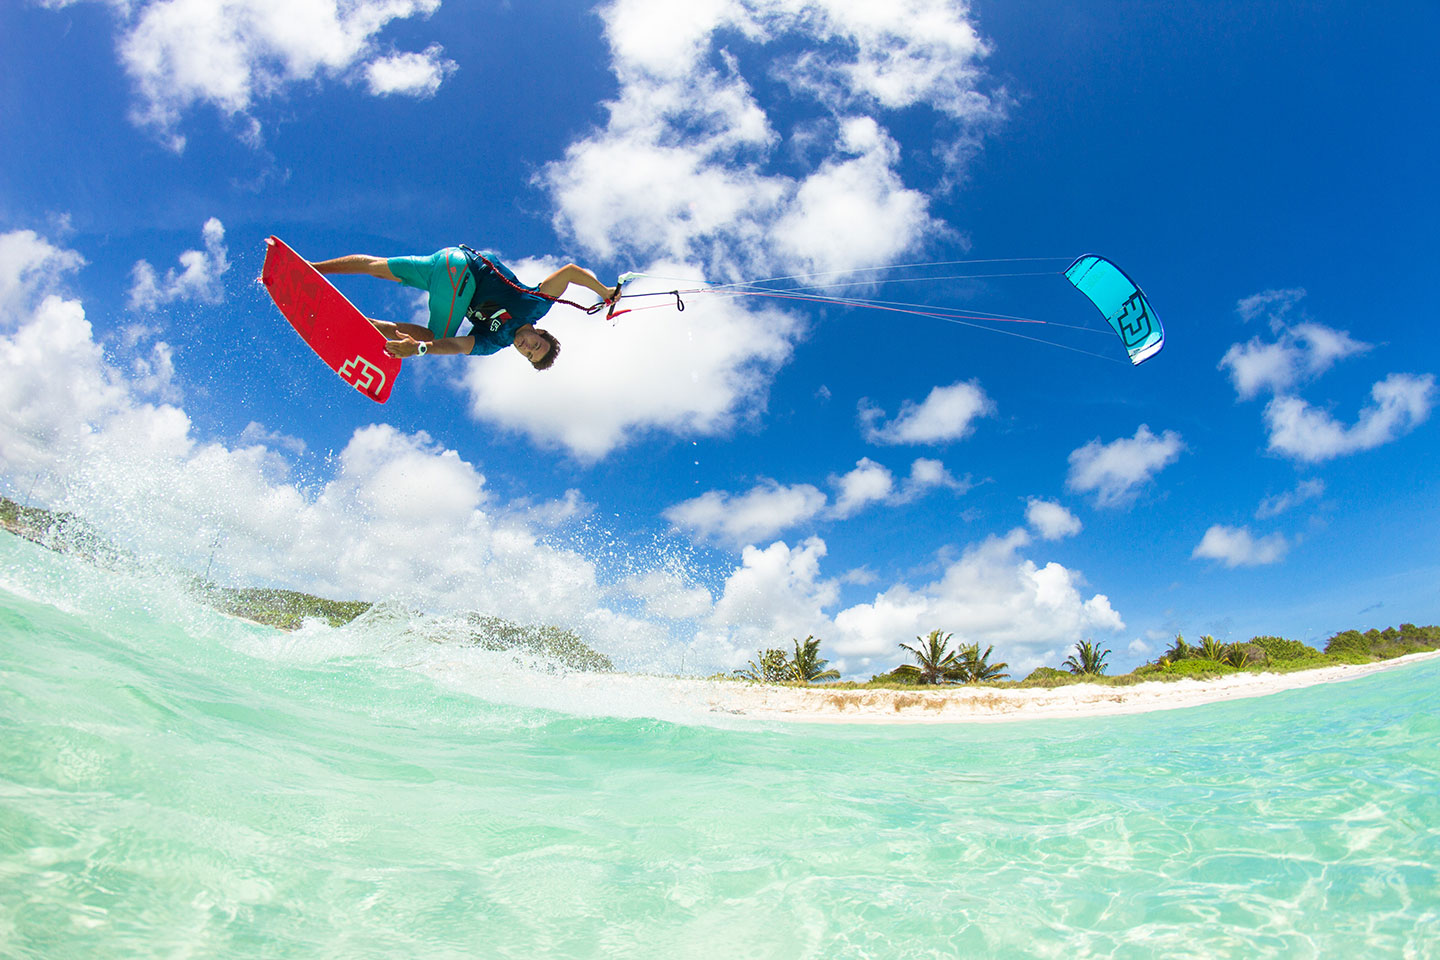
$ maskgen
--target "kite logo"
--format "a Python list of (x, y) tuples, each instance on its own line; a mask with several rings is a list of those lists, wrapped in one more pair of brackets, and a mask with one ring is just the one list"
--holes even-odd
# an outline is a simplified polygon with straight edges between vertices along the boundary
[(359, 354), (347, 361), (336, 370), (340, 377), (362, 392), (372, 396), (378, 396), (385, 384), (385, 376), (383, 371)]
[(1138, 346), (1154, 334), (1154, 328), (1142, 293), (1138, 290), (1123, 303), (1121, 309), (1112, 320), (1112, 325), (1120, 334), (1127, 348)]

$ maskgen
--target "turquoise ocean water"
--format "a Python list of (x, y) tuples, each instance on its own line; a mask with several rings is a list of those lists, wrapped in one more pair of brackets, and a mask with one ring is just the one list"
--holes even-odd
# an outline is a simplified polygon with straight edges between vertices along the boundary
[(679, 685), (568, 675), (423, 636), (384, 616), (339, 631), (315, 626), (287, 635), (206, 612), (154, 578), (99, 570), (0, 533), (0, 956), (8, 958), (304, 958), (1422, 957), (1440, 956), (1440, 663), (1427, 662), (1364, 678), (1240, 702), (1117, 718), (1004, 724), (888, 727), (765, 724), (708, 712)]

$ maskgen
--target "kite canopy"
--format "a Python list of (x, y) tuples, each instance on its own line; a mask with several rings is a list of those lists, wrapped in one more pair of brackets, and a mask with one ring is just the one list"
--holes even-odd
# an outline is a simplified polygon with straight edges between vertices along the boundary
[(1094, 255), (1084, 255), (1075, 260), (1065, 272), (1066, 278), (1095, 305), (1124, 343), (1132, 363), (1138, 365), (1160, 351), (1164, 343), (1163, 327), (1139, 287), (1118, 267), (1104, 258)]

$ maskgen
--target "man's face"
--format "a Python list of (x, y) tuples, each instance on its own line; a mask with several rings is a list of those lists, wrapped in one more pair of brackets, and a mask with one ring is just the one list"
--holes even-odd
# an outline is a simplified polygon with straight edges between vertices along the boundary
[(533, 364), (543, 359), (550, 349), (550, 345), (548, 341), (539, 335), (531, 325), (527, 325), (518, 331), (514, 341), (514, 346)]

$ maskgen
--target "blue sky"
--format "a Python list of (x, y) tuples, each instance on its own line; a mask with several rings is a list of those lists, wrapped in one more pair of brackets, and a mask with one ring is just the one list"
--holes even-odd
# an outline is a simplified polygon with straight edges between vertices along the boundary
[[(1110, 646), (1118, 668), (1148, 659), (1178, 631), (1236, 639), (1269, 632), (1314, 641), (1342, 628), (1440, 620), (1436, 573), (1434, 265), (1437, 212), (1433, 115), (1435, 4), (1289, 4), (989, 3), (716, 3), (512, 4), (295, 2), (287, 22), (264, 19), (256, 3), (169, 2), (8, 4), (0, 11), (1, 107), (10, 147), (0, 157), (0, 473), (8, 493), (87, 513), (130, 544), (196, 567), (214, 552), (221, 577), (569, 624), (632, 667), (711, 670), (741, 665), (758, 648), (814, 633), (848, 674), (863, 676), (898, 663), (898, 644), (935, 627), (987, 644), (1019, 670), (1057, 661), (1082, 637)], [(609, 279), (626, 270), (726, 280), (926, 261), (1108, 255), (1143, 285), (1168, 330), (1167, 349), (1139, 369), (1099, 334), (1040, 327), (1044, 345), (924, 318), (695, 296), (684, 314), (652, 309), (608, 325), (560, 307), (546, 320), (566, 347), (554, 370), (536, 375), (517, 354), (409, 361), (389, 404), (373, 406), (323, 370), (254, 284), (270, 232), (308, 256), (421, 254), (457, 242), (496, 249), (530, 282), (572, 258)], [(879, 287), (881, 295), (1095, 326), (1100, 318), (1058, 275), (1062, 259), (966, 268), (1052, 275)], [(341, 278), (339, 287), (370, 315), (403, 321), (418, 309), (411, 292), (366, 278)]]

